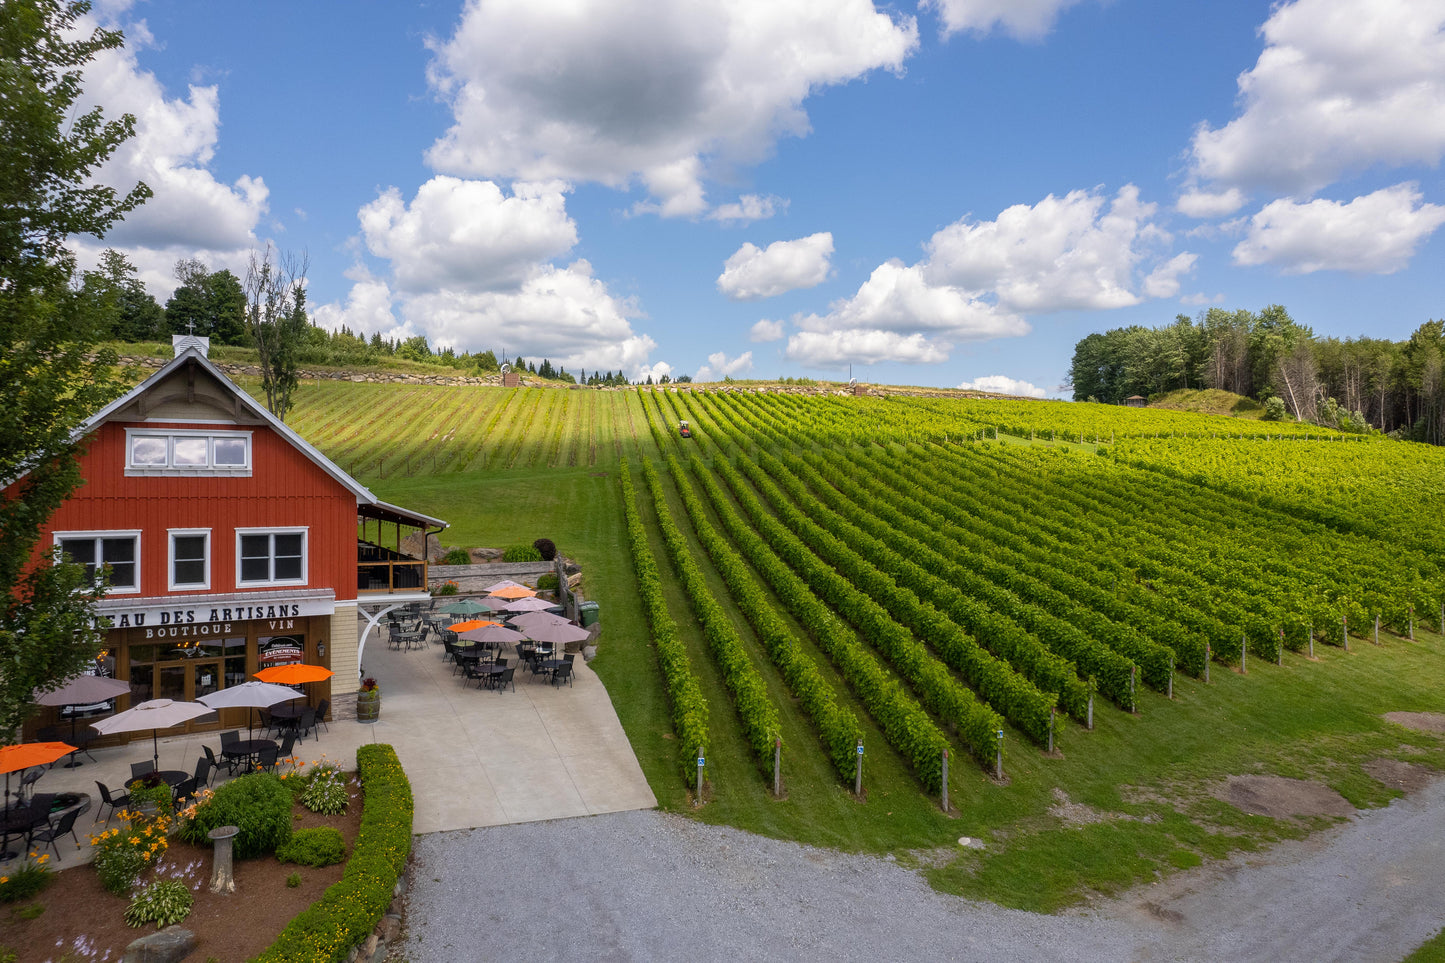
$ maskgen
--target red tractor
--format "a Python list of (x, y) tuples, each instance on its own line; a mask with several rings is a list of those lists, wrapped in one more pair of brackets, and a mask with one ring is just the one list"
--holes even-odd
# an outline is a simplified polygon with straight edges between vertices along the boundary
[(682, 438), (691, 438), (692, 434), (689, 425), (688, 421), (679, 421), (679, 433)]

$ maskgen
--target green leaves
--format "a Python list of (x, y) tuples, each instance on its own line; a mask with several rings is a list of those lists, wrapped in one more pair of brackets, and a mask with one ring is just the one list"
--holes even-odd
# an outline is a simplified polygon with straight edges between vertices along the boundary
[(646, 532), (637, 510), (635, 491), (627, 461), (623, 459), (618, 468), (629, 540), (641, 599), (650, 624), (658, 660), (672, 705), (674, 730), (679, 742), (679, 770), (684, 779), (695, 764), (695, 759), (705, 754), (707, 744), (708, 706), (692, 668), (685, 647), (677, 635), (676, 624), (669, 615), (655, 559), (648, 543)]

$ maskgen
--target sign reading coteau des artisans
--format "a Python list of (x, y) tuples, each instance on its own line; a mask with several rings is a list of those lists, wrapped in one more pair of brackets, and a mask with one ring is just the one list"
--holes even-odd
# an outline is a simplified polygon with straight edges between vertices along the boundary
[(277, 599), (236, 596), (225, 598), (208, 597), (204, 601), (185, 599), (149, 600), (121, 608), (115, 601), (100, 608), (100, 613), (110, 620), (110, 628), (140, 628), (148, 630), (147, 637), (184, 637), (218, 635), (229, 632), (232, 623), (259, 620), (278, 620), (277, 630), (294, 629), (284, 621), (318, 615), (331, 615), (336, 604), (332, 598)]

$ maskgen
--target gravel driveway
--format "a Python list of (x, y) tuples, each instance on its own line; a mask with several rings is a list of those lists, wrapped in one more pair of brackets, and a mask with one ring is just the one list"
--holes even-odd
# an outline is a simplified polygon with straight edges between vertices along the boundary
[(1187, 873), (1079, 912), (1045, 917), (939, 895), (917, 875), (885, 858), (844, 854), (765, 838), (651, 811), (434, 834), (417, 838), (406, 943), (398, 948), (410, 963), (451, 963), (458, 960), (834, 960), (1161, 961), (1166, 960), (1397, 961), (1445, 925), (1445, 780), (1306, 841)]

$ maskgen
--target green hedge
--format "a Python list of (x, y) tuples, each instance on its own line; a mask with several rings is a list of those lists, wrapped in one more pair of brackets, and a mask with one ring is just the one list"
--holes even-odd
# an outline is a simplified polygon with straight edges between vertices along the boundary
[(412, 837), (413, 798), (410, 785), (391, 745), (370, 743), (357, 749), (357, 764), (364, 797), (364, 807), (358, 838), (340, 881), (328, 888), (320, 900), (294, 918), (270, 948), (254, 959), (260, 963), (341, 963), (354, 947), (362, 943), (380, 922), (410, 852)]

